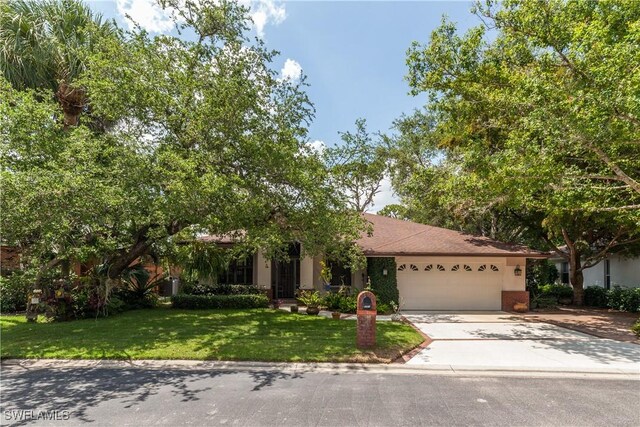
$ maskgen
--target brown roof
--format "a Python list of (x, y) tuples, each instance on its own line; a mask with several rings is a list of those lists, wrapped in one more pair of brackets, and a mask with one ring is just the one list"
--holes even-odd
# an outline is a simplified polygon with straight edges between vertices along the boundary
[(369, 237), (365, 232), (357, 242), (366, 255), (392, 256), (403, 255), (454, 255), (477, 256), (516, 256), (538, 258), (547, 258), (546, 254), (528, 248), (524, 246), (500, 242), (486, 237), (476, 236), (452, 230), (371, 214), (364, 214), (365, 219), (372, 224), (373, 232)]

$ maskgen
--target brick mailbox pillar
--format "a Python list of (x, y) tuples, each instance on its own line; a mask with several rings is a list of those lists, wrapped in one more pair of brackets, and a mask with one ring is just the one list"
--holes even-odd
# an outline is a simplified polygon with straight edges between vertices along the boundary
[(363, 291), (358, 294), (357, 301), (357, 334), (356, 343), (358, 348), (370, 348), (376, 346), (376, 317), (377, 313), (376, 308), (376, 298), (374, 294), (368, 291)]

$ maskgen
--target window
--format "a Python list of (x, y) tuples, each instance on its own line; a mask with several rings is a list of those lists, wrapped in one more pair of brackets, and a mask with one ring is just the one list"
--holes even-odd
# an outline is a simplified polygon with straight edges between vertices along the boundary
[(478, 271), (485, 271), (486, 269), (486, 265), (482, 264), (484, 265), (479, 266)]
[(563, 262), (561, 265), (561, 275), (560, 273), (561, 279), (561, 283), (564, 284), (569, 284), (569, 267), (568, 262)]
[(399, 266), (397, 270), (400, 271), (404, 271), (406, 268), (406, 264), (403, 264)]
[(611, 287), (610, 266), (610, 260), (606, 259), (604, 265), (604, 284), (606, 289), (610, 289)]
[(445, 271), (445, 267), (439, 264), (437, 266), (437, 270), (440, 271)]
[(352, 282), (352, 277), (350, 268), (344, 266), (338, 262), (331, 262), (330, 264), (332, 277), (330, 282), (331, 286), (351, 286)]
[(490, 266), (491, 270), (496, 272), (500, 270), (499, 269), (497, 266), (493, 265)]
[(457, 263), (456, 265), (454, 265), (451, 269), (451, 271), (458, 271), (460, 267)]
[(223, 284), (253, 284), (253, 256), (248, 256), (247, 258), (238, 260), (231, 261), (225, 271), (221, 272), (218, 276), (218, 283)]
[(412, 265), (411, 263), (410, 268), (413, 271), (417, 271), (419, 270), (417, 266), (413, 264)]
[(472, 268), (468, 265), (465, 264), (464, 266), (464, 270), (469, 272), (472, 271)]
[(426, 266), (424, 270), (425, 271), (431, 271), (433, 268), (433, 266), (434, 265), (430, 264)]

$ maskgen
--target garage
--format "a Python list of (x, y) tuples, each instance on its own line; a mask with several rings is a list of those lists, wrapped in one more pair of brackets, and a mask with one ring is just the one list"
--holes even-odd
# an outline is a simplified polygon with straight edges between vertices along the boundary
[(427, 260), (421, 262), (397, 258), (397, 284), (399, 292), (401, 309), (406, 310), (500, 310), (502, 289), (504, 264), (497, 261), (482, 262)]

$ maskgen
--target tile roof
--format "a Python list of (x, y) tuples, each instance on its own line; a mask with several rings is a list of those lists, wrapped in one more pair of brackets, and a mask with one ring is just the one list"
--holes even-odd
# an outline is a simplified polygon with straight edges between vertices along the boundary
[(547, 254), (523, 246), (500, 242), (486, 237), (472, 235), (452, 230), (371, 214), (364, 214), (365, 219), (372, 224), (373, 232), (369, 237), (365, 232), (357, 242), (366, 255), (386, 255), (390, 256), (405, 255), (454, 255), (477, 256), (518, 256), (538, 258), (546, 258)]

